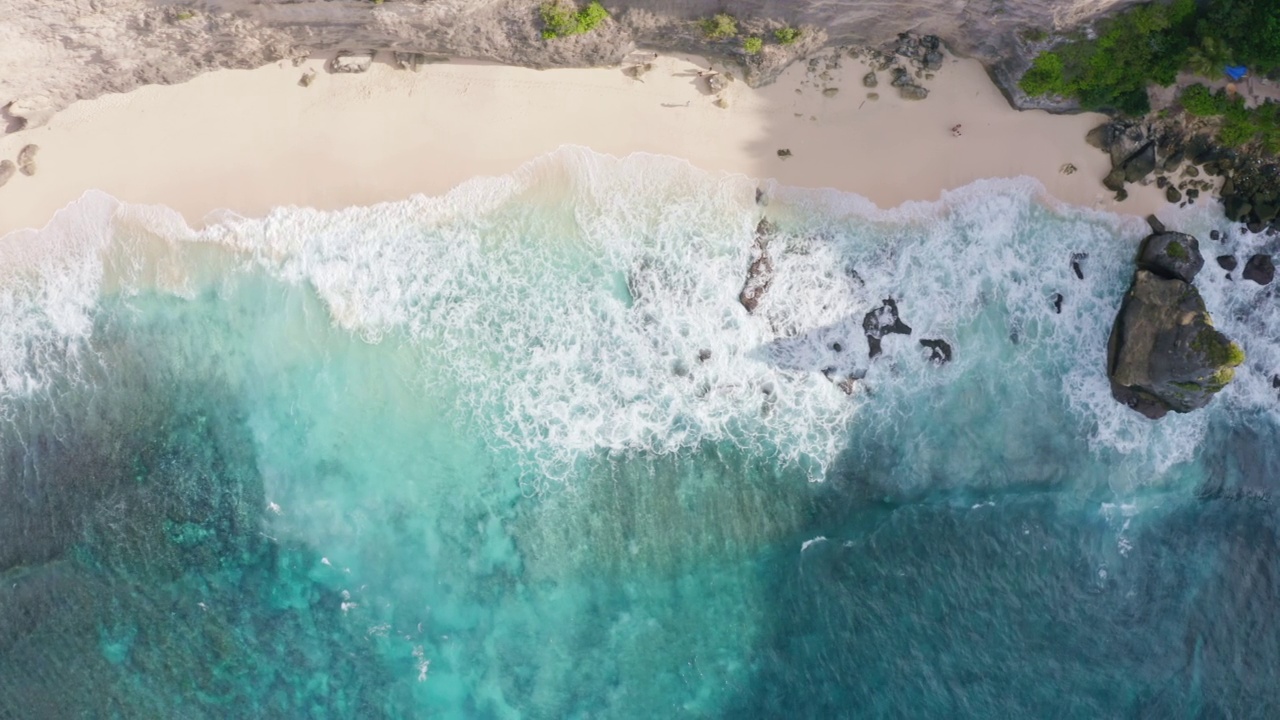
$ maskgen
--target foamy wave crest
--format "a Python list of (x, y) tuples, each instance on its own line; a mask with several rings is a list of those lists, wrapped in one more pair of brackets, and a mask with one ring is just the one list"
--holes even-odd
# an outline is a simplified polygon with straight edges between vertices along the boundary
[[(1188, 458), (1206, 431), (1209, 412), (1150, 422), (1111, 400), (1103, 370), (1109, 326), (1131, 273), (1136, 241), (1147, 232), (1141, 220), (1055, 206), (1034, 179), (983, 181), (945, 194), (941, 201), (880, 210), (863, 198), (845, 193), (766, 186), (767, 208), (756, 205), (756, 182), (703, 172), (678, 159), (638, 155), (621, 160), (565, 147), (506, 177), (474, 180), (446, 195), (334, 212), (289, 208), (255, 221), (226, 214), (197, 234), (169, 209), (122, 205), (100, 193), (87, 196), (39, 234), (21, 233), (4, 238), (7, 274), (0, 291), (0, 393), (31, 392), (68, 360), (83, 356), (99, 292), (153, 286), (184, 294), (194, 275), (212, 279), (229, 266), (222, 248), (286, 281), (314, 286), (337, 324), (373, 343), (390, 337), (417, 350), (423, 384), (446, 384), (495, 443), (517, 449), (539, 476), (565, 478), (583, 457), (604, 450), (669, 452), (707, 442), (729, 442), (821, 474), (845, 447), (852, 420), (908, 433), (920, 413), (952, 396), (951, 412), (973, 405), (963, 394), (991, 392), (995, 414), (1050, 388), (1071, 432), (1088, 436), (1097, 452), (1117, 453), (1140, 479), (1151, 461), (1161, 470)], [(1265, 309), (1266, 290), (1224, 279), (1211, 267), (1200, 279), (1209, 306), (1232, 337), (1276, 337), (1280, 315)], [(1274, 407), (1269, 370), (1280, 361), (1273, 346), (1247, 341), (1250, 363), (1210, 410), (1216, 413)], [(772, 285), (753, 314), (738, 301), (761, 215), (779, 228), (768, 246), (775, 270)], [(914, 334), (886, 336), (882, 358), (868, 360), (861, 318), (893, 297)], [(930, 363), (920, 338), (942, 338), (954, 347), (954, 360), (943, 367)], [(1177, 224), (1206, 238), (1213, 211), (1186, 212)], [(1228, 238), (1242, 252), (1265, 248), (1265, 240), (1236, 234)], [(1013, 427), (1009, 433), (1009, 458), (1029, 444)], [(1070, 259), (1083, 251), (1084, 279), (1075, 278)], [(1050, 309), (1056, 293), (1063, 294), (1061, 314)]]
[(53, 378), (83, 360), (92, 326), (92, 317), (104, 275), (104, 252), (112, 237), (112, 217), (120, 205), (112, 197), (92, 192), (57, 214), (44, 229), (12, 232), (0, 238), (0, 414), (7, 407), (3, 399), (36, 393), (47, 387)]
[[(679, 159), (640, 155), (619, 160), (578, 148), (564, 148), (504, 178), (474, 180), (447, 195), (330, 213), (298, 209), (280, 210), (263, 220), (228, 219), (202, 236), (240, 249), (282, 278), (314, 285), (340, 325), (372, 341), (400, 335), (423, 355), (424, 381), (457, 383), (465, 406), (501, 442), (517, 448), (546, 476), (564, 476), (586, 452), (641, 449), (660, 454), (707, 441), (732, 441), (747, 449), (807, 464), (818, 477), (843, 447), (852, 417), (897, 428), (925, 396), (962, 378), (995, 372), (1011, 377), (1005, 384), (1059, 382), (1074, 430), (1090, 437), (1095, 448), (1166, 467), (1187, 458), (1207, 427), (1203, 413), (1152, 423), (1111, 400), (1103, 371), (1109, 326), (1132, 271), (1132, 255), (1146, 228), (1140, 220), (1056, 206), (1034, 179), (980, 181), (931, 203), (911, 203), (887, 212), (852, 194), (767, 186), (768, 208), (757, 207), (754, 181), (700, 172)], [(763, 213), (780, 227), (769, 248), (775, 269), (772, 287), (752, 315), (738, 303), (757, 222)], [(896, 298), (914, 335), (885, 337), (885, 356), (872, 363), (866, 358), (861, 318), (886, 298)], [(929, 363), (917, 340), (931, 336), (952, 342), (956, 358), (943, 369)], [(1074, 276), (1070, 260), (1083, 251), (1084, 280)], [(836, 382), (863, 377), (848, 396)], [(1061, 315), (1050, 310), (1055, 293), (1063, 294)]]
[(464, 405), (487, 424), (496, 438), (520, 449), (545, 475), (563, 476), (585, 452), (640, 449), (661, 454), (707, 441), (731, 440), (757, 451), (820, 466), (835, 454), (855, 403), (818, 373), (777, 366), (760, 353), (776, 335), (763, 317), (750, 317), (738, 301), (758, 213), (753, 181), (709, 175), (675, 159), (641, 156), (618, 160), (577, 149), (566, 149), (528, 165), (508, 178), (475, 180), (447, 195), (334, 213), (299, 210), (277, 212), (265, 220), (229, 222), (209, 232), (254, 256), (283, 278), (308, 281), (319, 291), (338, 323), (372, 340), (403, 333), (442, 376), (459, 385)]

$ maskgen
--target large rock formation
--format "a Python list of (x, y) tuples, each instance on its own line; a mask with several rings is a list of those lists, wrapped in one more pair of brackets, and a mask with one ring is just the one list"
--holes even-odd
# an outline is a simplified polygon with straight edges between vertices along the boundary
[(1234, 368), (1244, 361), (1243, 351), (1214, 327), (1201, 295), (1191, 282), (1203, 264), (1196, 238), (1178, 233), (1160, 233), (1147, 237), (1139, 254), (1138, 269), (1113, 326), (1108, 348), (1108, 372), (1114, 397), (1148, 417), (1159, 418), (1171, 410), (1184, 413), (1203, 407), (1234, 377)]
[[(249, 68), (320, 52), (369, 49), (438, 54), (536, 67), (615, 65), (635, 47), (737, 57), (745, 62), (748, 83), (768, 82), (793, 60), (827, 43), (890, 46), (902, 29), (939, 36), (955, 52), (983, 60), (1008, 89), (1040, 48), (1026, 39), (1029, 30), (1063, 32), (1130, 4), (1134, 0), (965, 0), (907, 0), (867, 3), (856, 0), (798, 0), (781, 4), (770, 0), (605, 0), (614, 18), (584, 36), (543, 41), (537, 0), (389, 0), (377, 4), (368, 0), (58, 0), (0, 0), (0, 132), (36, 126), (74, 100), (130, 90), (140, 85), (177, 83), (214, 68)], [(800, 25), (807, 29), (794, 46), (771, 45), (751, 59), (740, 53), (740, 42), (706, 40), (696, 20), (727, 10), (746, 22)], [(930, 64), (929, 48), (924, 48), (923, 62)]]

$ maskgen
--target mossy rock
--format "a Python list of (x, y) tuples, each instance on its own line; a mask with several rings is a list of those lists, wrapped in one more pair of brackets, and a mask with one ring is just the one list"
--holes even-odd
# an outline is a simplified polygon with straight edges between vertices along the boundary
[(1108, 370), (1114, 397), (1151, 418), (1158, 418), (1170, 411), (1186, 413), (1204, 406), (1234, 378), (1234, 369), (1246, 360), (1243, 349), (1216, 329), (1197, 289), (1181, 279), (1163, 277), (1147, 270), (1139, 270), (1117, 316), (1108, 346)]
[(1141, 245), (1138, 258), (1138, 266), (1163, 278), (1181, 280), (1186, 283), (1191, 283), (1203, 266), (1204, 262), (1200, 252), (1198, 240), (1190, 235), (1174, 232), (1162, 232), (1149, 235)]

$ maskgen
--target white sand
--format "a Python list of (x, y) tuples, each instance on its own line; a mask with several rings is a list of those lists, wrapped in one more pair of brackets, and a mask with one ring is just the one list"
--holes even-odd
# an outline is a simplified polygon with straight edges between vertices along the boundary
[[(300, 68), (286, 63), (250, 71), (217, 71), (176, 86), (155, 86), (74, 104), (42, 128), (0, 137), (0, 158), (11, 158), (28, 142), (41, 146), (37, 175), (16, 175), (0, 192), (0, 232), (45, 225), (54, 212), (90, 189), (100, 189), (129, 202), (171, 205), (195, 225), (211, 210), (227, 208), (252, 217), (282, 204), (334, 208), (443, 192), (472, 176), (503, 174), (563, 144), (577, 144), (618, 156), (641, 150), (686, 158), (698, 166), (809, 187), (832, 187), (862, 194), (884, 208), (912, 199), (935, 200), (941, 191), (987, 177), (1035, 176), (1058, 199), (1076, 205), (1144, 215), (1166, 206), (1155, 187), (1131, 188), (1130, 199), (1117, 205), (1099, 182), (1109, 168), (1107, 156), (1083, 142), (1086, 131), (1105, 119), (1099, 115), (1057, 116), (1012, 110), (976, 62), (951, 59), (928, 86), (933, 93), (925, 101), (904, 101), (880, 72), (879, 101), (870, 101), (860, 79), (867, 68), (848, 57), (827, 82), (809, 83), (804, 63), (791, 67), (776, 84), (755, 91), (736, 81), (725, 91), (728, 109), (716, 107), (696, 76), (699, 66), (685, 59), (662, 56), (640, 82), (615, 69), (542, 71), (464, 62), (428, 65), (418, 74), (378, 63), (365, 75), (330, 75), (317, 59)], [(319, 70), (313, 86), (304, 88), (297, 81), (308, 66)], [(1079, 170), (1068, 176), (1059, 171), (1069, 162)], [(780, 160), (777, 149), (789, 148), (794, 156)], [(840, 88), (834, 97), (823, 96), (822, 87)], [(954, 138), (949, 129), (959, 122), (963, 135)]]

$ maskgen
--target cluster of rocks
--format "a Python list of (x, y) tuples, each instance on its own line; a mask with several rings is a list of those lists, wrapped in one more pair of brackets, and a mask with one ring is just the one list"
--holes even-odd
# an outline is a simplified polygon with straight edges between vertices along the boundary
[(922, 36), (912, 33), (900, 33), (896, 42), (883, 51), (872, 48), (850, 49), (849, 54), (856, 57), (861, 56), (873, 69), (863, 77), (863, 85), (869, 89), (876, 88), (879, 84), (877, 73), (889, 71), (890, 75), (890, 85), (898, 89), (899, 95), (905, 99), (922, 100), (928, 97), (929, 91), (921, 82), (933, 79), (935, 70), (940, 69), (945, 58), (940, 38), (933, 35)]
[(7, 159), (0, 161), (0, 186), (5, 185), (15, 174), (20, 173), (26, 176), (33, 176), (37, 171), (36, 157), (39, 150), (38, 146), (34, 144), (28, 144), (21, 148), (15, 162)]
[(1098, 126), (1087, 134), (1086, 141), (1110, 155), (1112, 169), (1102, 182), (1120, 201), (1127, 197), (1126, 185), (1155, 183), (1169, 202), (1183, 206), (1194, 203), (1203, 194), (1217, 192), (1223, 203), (1225, 213), (1230, 220), (1245, 224), (1250, 231), (1256, 233), (1280, 226), (1280, 170), (1274, 159), (1222, 147), (1213, 141), (1207, 134), (1189, 131), (1179, 118), (1139, 122), (1115, 121)]
[(1108, 345), (1108, 373), (1114, 398), (1154, 420), (1171, 411), (1185, 413), (1205, 406), (1234, 376), (1234, 368), (1244, 361), (1243, 350), (1215, 328), (1203, 300), (1192, 281), (1205, 264), (1196, 237), (1166, 230), (1155, 224), (1155, 232), (1142, 242), (1137, 260), (1137, 270), (1114, 323)]
[(941, 48), (941, 39), (935, 35), (918, 35), (911, 33), (899, 33), (894, 49), (894, 53), (909, 60), (924, 71), (933, 72), (941, 68), (945, 58)]
[[(774, 264), (769, 249), (777, 231), (774, 225), (766, 218), (762, 218), (757, 225), (752, 246), (751, 258), (739, 297), (740, 304), (750, 313), (754, 314), (769, 290), (774, 278)], [(868, 358), (873, 360), (883, 353), (882, 339), (889, 335), (911, 335), (914, 330), (901, 319), (897, 300), (887, 297), (881, 304), (864, 314), (862, 321), (862, 331), (867, 343)], [(865, 369), (843, 371), (833, 365), (821, 369), (824, 376), (847, 394), (852, 394), (856, 383), (865, 376)], [(925, 352), (928, 361), (940, 365), (950, 362), (953, 357), (952, 345), (943, 338), (922, 338), (918, 342)], [(848, 349), (843, 342), (837, 340), (829, 343), (829, 349), (837, 353), (845, 353)], [(756, 201), (758, 205), (767, 205), (767, 198), (762, 190), (756, 189)], [(848, 272), (856, 282), (862, 282), (855, 271)], [(710, 358), (710, 352), (706, 350), (706, 357), (699, 356), (699, 362)]]

